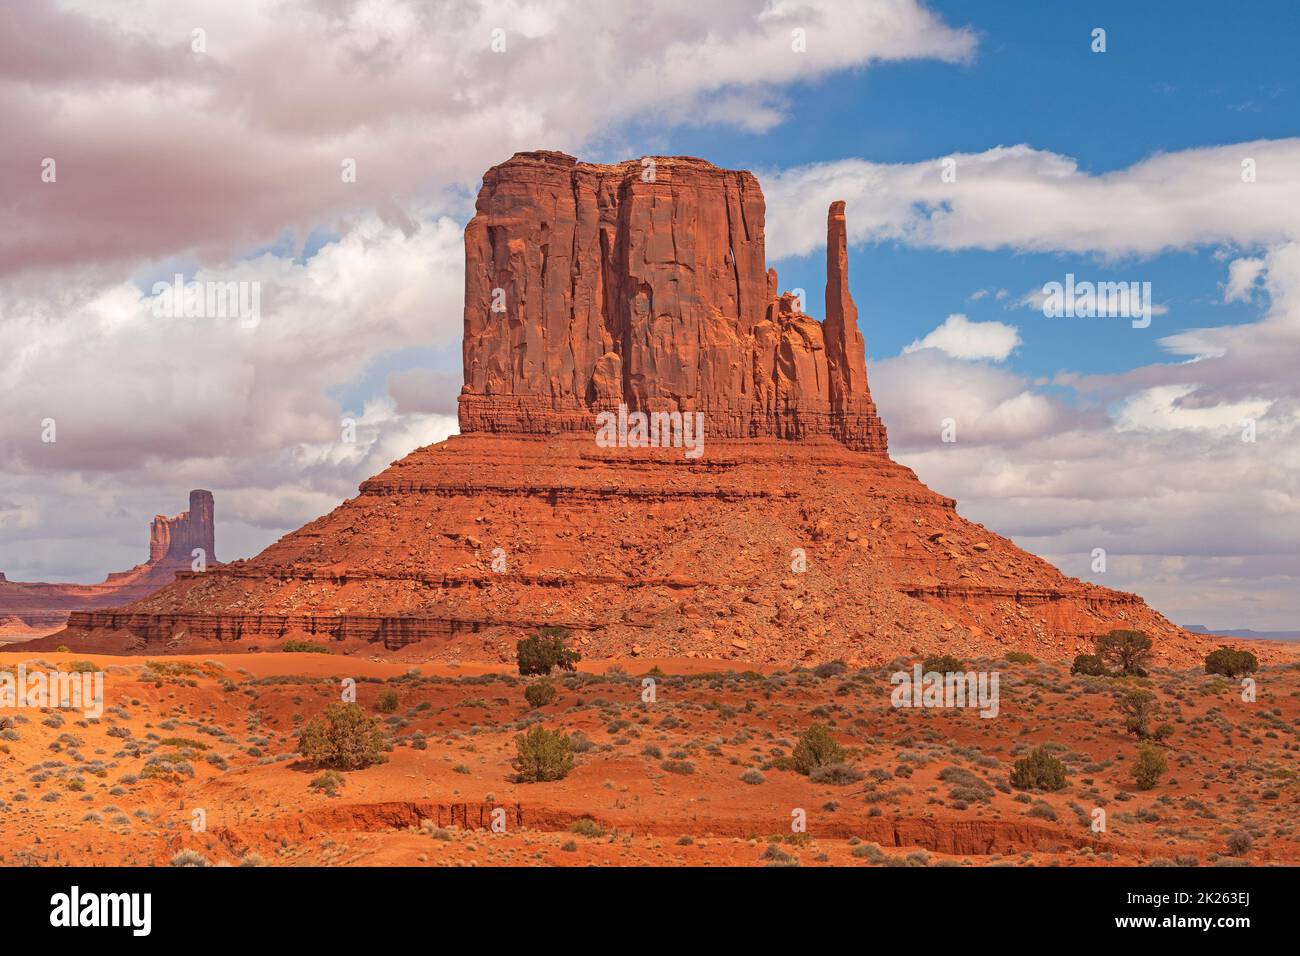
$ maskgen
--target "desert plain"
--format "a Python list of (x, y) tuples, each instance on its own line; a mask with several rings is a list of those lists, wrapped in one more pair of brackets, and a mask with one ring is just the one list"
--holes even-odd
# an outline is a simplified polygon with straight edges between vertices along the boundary
[[(733, 660), (631, 658), (580, 662), (575, 672), (551, 675), (558, 696), (543, 707), (530, 707), (513, 664), (460, 662), (455, 644), (414, 645), (382, 658), (363, 647), (291, 654), (269, 648), (207, 656), (87, 655), (10, 647), (0, 654), (0, 668), (96, 669), (104, 673), (104, 709), (98, 718), (65, 709), (10, 709), (0, 716), (0, 861), (5, 865), (529, 866), (649, 865), (728, 866), (1274, 865), (1300, 862), (1296, 815), (1300, 720), (1300, 661), (1283, 645), (1255, 675), (1256, 700), (1247, 703), (1238, 682), (1194, 668), (1153, 667), (1147, 678), (1071, 676), (1069, 664), (1022, 655), (966, 661), (970, 668), (1000, 675), (998, 716), (984, 719), (972, 708), (895, 708), (889, 675), (913, 664), (905, 659), (869, 667), (752, 668)], [(356, 702), (381, 728), (387, 746), (382, 763), (329, 778), (297, 752), (297, 731), (339, 697), (346, 678), (354, 680)], [(1139, 790), (1132, 771), (1140, 743), (1126, 728), (1117, 699), (1137, 687), (1155, 694), (1155, 719), (1174, 727), (1159, 744), (1169, 768), (1152, 788)], [(576, 766), (562, 781), (519, 784), (512, 766), (518, 736), (536, 723), (572, 735)], [(788, 768), (797, 739), (814, 723), (825, 725), (845, 751), (840, 771), (826, 780)], [(1045, 744), (1067, 767), (1066, 787), (1056, 792), (1028, 792), (1009, 785), (1014, 761)]]

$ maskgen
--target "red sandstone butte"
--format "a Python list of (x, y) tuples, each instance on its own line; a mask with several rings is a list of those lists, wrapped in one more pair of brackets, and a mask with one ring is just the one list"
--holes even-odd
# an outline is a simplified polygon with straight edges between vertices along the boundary
[(827, 319), (823, 325), (802, 314), (793, 296), (778, 296), (776, 274), (765, 265), (763, 193), (752, 173), (719, 169), (703, 160), (683, 156), (596, 166), (557, 152), (520, 153), (485, 173), (474, 216), (465, 230), (466, 268), (464, 358), (465, 384), (460, 397), (461, 431), (545, 433), (592, 430), (594, 413), (624, 404), (632, 411), (703, 411), (712, 437), (723, 438), (801, 438), (827, 434), (858, 450), (886, 454), (886, 436), (867, 387), (863, 343), (848, 287), (843, 202), (833, 206), (828, 220)]
[(214, 500), (211, 491), (192, 490), (189, 497), (190, 509), (174, 517), (155, 516), (150, 526), (149, 560), (126, 571), (109, 573), (103, 583), (89, 585), (7, 581), (0, 573), (0, 640), (18, 640), (57, 631), (64, 625), (72, 611), (109, 607), (142, 599), (172, 581), (177, 570), (191, 568), (193, 561), (193, 549), (202, 548), (207, 563), (216, 563), (214, 543)]
[[(510, 660), (515, 641), (543, 624), (569, 627), (586, 658), (704, 658), (787, 666), (839, 658), (856, 665), (939, 651), (970, 658), (1019, 649), (1057, 660), (1091, 649), (1095, 635), (1120, 626), (1148, 632), (1161, 662), (1186, 665), (1202, 658), (1209, 640), (1180, 630), (1133, 595), (1079, 581), (956, 512), (956, 505), (889, 458), (886, 434), (868, 390), (864, 342), (849, 289), (844, 203), (832, 203), (828, 216), (826, 319), (809, 318), (764, 262), (764, 199), (754, 176), (681, 156), (594, 166), (554, 152), (529, 152), (488, 170), (465, 236), (464, 384), (459, 401), (461, 435), (412, 452), (360, 486), (359, 495), (245, 561), (178, 574), (174, 584), (125, 608), (74, 613), (61, 640), (113, 649), (144, 641), (149, 653), (208, 643), (259, 648), (288, 637), (328, 638), (350, 652), (378, 643), (413, 660)], [(691, 459), (679, 448), (609, 448), (595, 442), (595, 415), (622, 404), (636, 412), (700, 411), (707, 422), (703, 455)]]

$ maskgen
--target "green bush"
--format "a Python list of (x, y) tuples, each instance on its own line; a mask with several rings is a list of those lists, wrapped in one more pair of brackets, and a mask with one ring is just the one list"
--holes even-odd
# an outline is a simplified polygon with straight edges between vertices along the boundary
[(961, 672), (965, 670), (964, 662), (950, 655), (934, 655), (926, 657), (923, 661), (923, 673), (929, 673), (934, 672), (942, 674)]
[(1003, 656), (1009, 663), (1022, 664), (1031, 664), (1036, 662), (1036, 658), (1032, 655), (1026, 652), (1018, 651), (1008, 651)]
[(793, 768), (801, 774), (809, 775), (820, 766), (841, 762), (843, 758), (843, 748), (834, 740), (825, 724), (814, 723), (804, 732), (794, 749), (791, 756)]
[(526, 687), (524, 692), (527, 703), (534, 708), (540, 708), (550, 703), (555, 699), (557, 692), (555, 686), (546, 680), (536, 683), (530, 684)]
[(383, 761), (386, 742), (375, 722), (355, 703), (336, 702), (328, 706), (323, 713), (309, 721), (299, 733), (298, 753), (323, 766), (346, 770), (360, 769)]
[(1104, 663), (1100, 657), (1094, 654), (1080, 654), (1075, 657), (1071, 670), (1072, 674), (1091, 676), (1105, 676), (1108, 672)]
[(1156, 786), (1160, 778), (1167, 771), (1167, 764), (1164, 752), (1153, 746), (1145, 745), (1140, 748), (1137, 760), (1134, 767), (1134, 779), (1139, 790), (1149, 790)]
[(1096, 655), (1106, 664), (1111, 666), (1124, 675), (1146, 676), (1145, 666), (1150, 662), (1152, 650), (1152, 639), (1140, 631), (1117, 629), (1097, 637), (1095, 649)]
[(1150, 735), (1149, 722), (1155, 711), (1156, 697), (1152, 692), (1144, 690), (1133, 690), (1123, 695), (1119, 700), (1119, 707), (1125, 718), (1125, 729), (1140, 739), (1147, 739)]
[(1066, 769), (1064, 763), (1052, 754), (1046, 746), (1038, 746), (1026, 757), (1015, 762), (1010, 777), (1010, 782), (1013, 787), (1023, 790), (1059, 791), (1066, 787)]
[(382, 691), (377, 700), (375, 706), (375, 710), (380, 713), (390, 714), (396, 711), (399, 705), (399, 698), (395, 691), (391, 690)]
[(580, 658), (579, 652), (568, 649), (565, 645), (569, 632), (564, 628), (547, 627), (541, 629), (536, 636), (522, 639), (517, 642), (517, 656), (518, 668), (521, 675), (548, 675), (555, 668), (572, 672)]
[(1231, 678), (1235, 678), (1256, 672), (1258, 668), (1258, 660), (1254, 654), (1248, 651), (1236, 650), (1225, 646), (1208, 654), (1205, 659), (1205, 670), (1207, 674), (1220, 674)]
[(284, 642), (281, 646), (281, 651), (289, 653), (316, 653), (329, 654), (333, 652), (326, 646), (306, 641), (294, 639), (291, 639)]
[(517, 772), (517, 782), (523, 783), (556, 781), (564, 778), (574, 767), (571, 738), (561, 731), (550, 731), (538, 724), (533, 726), (526, 734), (516, 735), (515, 742), (518, 753), (511, 764)]

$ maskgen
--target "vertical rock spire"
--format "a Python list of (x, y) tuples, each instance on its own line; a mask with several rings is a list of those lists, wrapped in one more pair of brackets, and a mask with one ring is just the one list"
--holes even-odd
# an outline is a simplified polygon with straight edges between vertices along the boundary
[(833, 410), (850, 411), (856, 402), (869, 397), (866, 377), (864, 340), (858, 327), (858, 313), (848, 287), (848, 275), (845, 201), (835, 201), (828, 207), (827, 236), (824, 334), (830, 378), (830, 399)]

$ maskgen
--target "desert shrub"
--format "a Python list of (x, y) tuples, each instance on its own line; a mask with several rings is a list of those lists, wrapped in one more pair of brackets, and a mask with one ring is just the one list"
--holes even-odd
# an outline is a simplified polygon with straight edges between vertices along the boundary
[(281, 646), (281, 651), (289, 653), (318, 653), (329, 654), (333, 652), (327, 647), (323, 645), (301, 640), (293, 639), (285, 641)]
[(1207, 674), (1219, 674), (1232, 678), (1240, 677), (1257, 671), (1259, 665), (1256, 656), (1249, 651), (1237, 650), (1224, 646), (1206, 655), (1204, 667)]
[(1023, 790), (1059, 791), (1066, 787), (1066, 769), (1064, 763), (1052, 754), (1046, 746), (1039, 746), (1024, 758), (1015, 762), (1010, 777), (1010, 782), (1013, 787)]
[(750, 785), (758, 785), (763, 783), (765, 779), (759, 770), (751, 768), (741, 774), (740, 779), (743, 782)]
[(527, 733), (515, 736), (517, 755), (511, 763), (517, 774), (517, 782), (523, 783), (556, 781), (564, 778), (573, 769), (574, 761), (570, 736), (558, 730), (552, 731), (536, 724)]
[(569, 828), (570, 832), (590, 838), (597, 838), (605, 835), (607, 831), (598, 823), (590, 818), (584, 817), (574, 822)]
[(1155, 740), (1159, 742), (1167, 741), (1175, 733), (1175, 728), (1173, 724), (1165, 722), (1158, 725), (1155, 729), (1152, 735)]
[(1253, 847), (1253, 840), (1249, 833), (1243, 830), (1236, 830), (1227, 837), (1227, 848), (1229, 853), (1234, 856), (1241, 856), (1248, 852)]
[(1121, 696), (1118, 701), (1119, 708), (1125, 719), (1125, 729), (1140, 739), (1145, 739), (1151, 736), (1149, 722), (1155, 711), (1156, 697), (1152, 692), (1138, 689), (1130, 691)]
[(1095, 647), (1095, 654), (1105, 663), (1113, 667), (1125, 675), (1146, 676), (1145, 666), (1150, 662), (1152, 650), (1152, 639), (1140, 631), (1117, 629), (1097, 637)]
[(695, 771), (695, 767), (693, 763), (687, 760), (675, 759), (672, 759), (661, 762), (660, 766), (664, 771), (680, 775), (692, 775)]
[(532, 708), (539, 708), (550, 703), (555, 699), (557, 692), (555, 686), (548, 681), (542, 681), (537, 683), (529, 684), (525, 689), (524, 695), (527, 702)]
[(856, 846), (850, 851), (852, 856), (858, 858), (864, 858), (873, 863), (884, 863), (888, 858), (879, 845), (875, 843), (865, 843)]
[(393, 713), (398, 709), (399, 703), (399, 698), (395, 691), (390, 689), (384, 691), (379, 695), (374, 708), (377, 712), (387, 714)]
[(195, 850), (182, 850), (173, 855), (170, 861), (170, 865), (174, 867), (206, 867), (209, 865), (208, 860), (196, 851)]
[(1022, 664), (1031, 664), (1036, 662), (1036, 658), (1032, 655), (1026, 652), (1018, 651), (1008, 651), (1003, 655), (1006, 660), (1011, 663)]
[(1080, 654), (1075, 657), (1071, 670), (1071, 674), (1090, 676), (1103, 676), (1108, 673), (1105, 664), (1101, 658), (1095, 654)]
[(1134, 767), (1134, 777), (1138, 790), (1148, 790), (1154, 788), (1167, 769), (1167, 763), (1164, 753), (1156, 747), (1147, 745), (1140, 748), (1137, 760)]
[(573, 671), (581, 655), (577, 652), (569, 649), (564, 645), (569, 633), (565, 628), (545, 627), (540, 630), (537, 635), (517, 641), (517, 658), (518, 668), (521, 675), (546, 675), (556, 668), (567, 671)]
[(1058, 821), (1058, 816), (1054, 808), (1049, 804), (1042, 800), (1035, 800), (1026, 814), (1031, 817), (1045, 819), (1054, 822)]
[(825, 662), (816, 666), (813, 671), (814, 675), (820, 678), (830, 678), (840, 676), (847, 672), (848, 668), (844, 662), (836, 659), (835, 661)]
[(935, 672), (943, 674), (965, 671), (964, 662), (950, 655), (932, 655), (923, 659), (923, 672), (928, 673)]
[(345, 778), (337, 772), (331, 770), (323, 773), (314, 778), (309, 785), (311, 789), (321, 791), (332, 797), (337, 795), (339, 789), (345, 782)]
[(813, 723), (801, 736), (791, 755), (792, 767), (801, 774), (808, 775), (817, 768), (824, 765), (841, 762), (843, 758), (843, 748), (834, 740), (825, 724)]
[(790, 864), (795, 862), (796, 858), (782, 850), (778, 844), (770, 842), (759, 858), (770, 863), (781, 864)]
[(994, 789), (990, 784), (974, 773), (964, 768), (956, 766), (947, 766), (940, 772), (939, 779), (950, 785), (949, 794), (950, 799), (966, 805), (978, 802), (987, 802), (993, 795)]
[(844, 762), (835, 762), (818, 766), (811, 771), (809, 777), (812, 782), (817, 783), (836, 785), (845, 785), (857, 782), (863, 778), (862, 774), (850, 765)]
[(374, 721), (355, 703), (336, 702), (328, 706), (323, 713), (309, 721), (298, 734), (298, 752), (318, 764), (344, 770), (360, 769), (383, 761), (386, 740)]
[(266, 865), (264, 858), (254, 852), (248, 852), (240, 859), (239, 866), (244, 867), (260, 867)]

